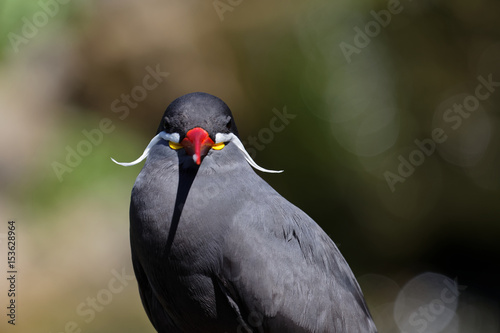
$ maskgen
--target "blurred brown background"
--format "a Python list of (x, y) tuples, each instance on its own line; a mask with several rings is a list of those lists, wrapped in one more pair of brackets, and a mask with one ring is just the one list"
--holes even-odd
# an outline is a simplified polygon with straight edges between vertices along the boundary
[[(261, 174), (273, 187), (317, 221), (337, 243), (360, 282), (380, 332), (402, 332), (394, 311), (396, 299), (407, 282), (425, 271), (445, 275), (462, 286), (457, 308), (443, 332), (499, 332), (500, 295), (498, 265), (500, 246), (500, 130), (500, 2), (488, 0), (470, 1), (252, 1), (236, 0), (206, 1), (77, 1), (57, 0), (25, 1), (3, 0), (0, 4), (0, 103), (3, 119), (0, 124), (0, 199), (1, 309), (7, 307), (6, 254), (7, 220), (16, 220), (18, 261), (17, 326), (8, 325), (2, 309), (1, 332), (153, 332), (141, 305), (130, 262), (128, 239), (128, 203), (131, 188), (141, 166), (124, 168), (111, 163), (110, 157), (126, 162), (137, 158), (154, 134), (165, 107), (178, 96), (195, 91), (209, 92), (225, 100), (235, 115), (241, 137), (259, 165), (272, 169), (286, 169), (282, 175)], [(277, 131), (271, 128), (274, 116), (285, 111), (290, 116)], [(430, 326), (412, 325), (415, 332), (439, 332)]]

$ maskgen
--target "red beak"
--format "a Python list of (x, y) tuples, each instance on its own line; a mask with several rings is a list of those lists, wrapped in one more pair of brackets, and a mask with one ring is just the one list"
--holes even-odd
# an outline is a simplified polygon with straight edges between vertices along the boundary
[(196, 127), (188, 131), (185, 138), (181, 142), (187, 154), (192, 156), (196, 164), (200, 166), (202, 156), (205, 156), (214, 144), (213, 140), (209, 136), (207, 131), (200, 127)]

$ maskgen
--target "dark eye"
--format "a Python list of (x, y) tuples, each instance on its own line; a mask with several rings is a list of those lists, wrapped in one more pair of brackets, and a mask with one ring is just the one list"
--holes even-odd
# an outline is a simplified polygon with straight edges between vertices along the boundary
[(169, 125), (168, 121), (166, 118), (163, 123), (163, 128), (166, 129)]
[(231, 121), (230, 119), (226, 125), (226, 127), (229, 131), (231, 128), (232, 122)]

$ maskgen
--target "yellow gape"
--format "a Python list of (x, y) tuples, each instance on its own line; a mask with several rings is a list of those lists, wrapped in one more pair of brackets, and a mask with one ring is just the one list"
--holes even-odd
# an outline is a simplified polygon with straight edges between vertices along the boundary
[[(181, 144), (173, 142), (174, 141), (169, 141), (169, 147), (172, 149), (177, 150), (183, 148), (183, 147)], [(222, 142), (220, 143), (214, 144), (211, 148), (215, 150), (220, 150), (224, 148), (225, 146), (226, 145)]]
[(222, 141), (221, 143), (217, 143), (212, 146), (211, 148), (215, 150), (220, 150), (224, 148), (225, 146), (225, 145)]
[(183, 146), (181, 144), (173, 142), (174, 141), (169, 141), (169, 144), (170, 148), (174, 149), (175, 150), (183, 148)]

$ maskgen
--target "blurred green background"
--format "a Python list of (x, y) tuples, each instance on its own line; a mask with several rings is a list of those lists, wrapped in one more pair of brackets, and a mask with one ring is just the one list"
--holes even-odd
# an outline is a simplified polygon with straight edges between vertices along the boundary
[[(435, 272), (456, 280), (463, 287), (455, 315), (442, 332), (499, 332), (500, 294), (498, 266), (500, 247), (500, 118), (500, 18), (500, 2), (491, 0), (461, 1), (255, 1), (157, 1), (3, 0), (0, 4), (0, 129), (2, 158), (0, 162), (0, 266), (5, 273), (7, 220), (16, 220), (18, 235), (18, 291), (17, 326), (8, 325), (2, 311), (1, 332), (153, 332), (141, 305), (131, 266), (128, 239), (128, 208), (130, 191), (141, 166), (124, 168), (111, 163), (110, 156), (122, 162), (136, 159), (153, 136), (165, 107), (175, 98), (193, 91), (205, 91), (223, 99), (233, 110), (242, 139), (258, 164), (269, 169), (286, 169), (282, 175), (261, 174), (273, 187), (317, 221), (336, 242), (360, 282), (380, 332), (401, 332), (392, 313), (397, 296), (404, 284), (422, 272)], [(285, 109), (290, 116), (285, 126), (272, 131), (273, 118)], [(0, 279), (1, 308), (7, 305), (7, 280)], [(441, 129), (447, 139), (440, 143), (432, 141), (434, 131)]]

